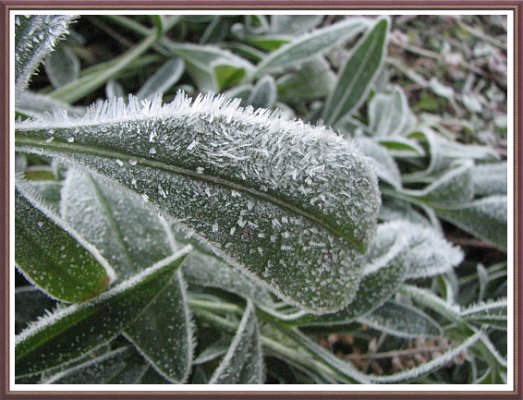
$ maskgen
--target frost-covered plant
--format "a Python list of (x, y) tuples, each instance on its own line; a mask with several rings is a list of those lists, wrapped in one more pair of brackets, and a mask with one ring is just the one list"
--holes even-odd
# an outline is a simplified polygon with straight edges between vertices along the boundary
[[(477, 267), (479, 297), (462, 301), (459, 291), (477, 280), (454, 269), (464, 263), (464, 252), (446, 240), (441, 219), (504, 251), (506, 245), (506, 186), (488, 180), (494, 176), (506, 179), (506, 167), (489, 148), (461, 145), (446, 139), (413, 115), (401, 87), (389, 86), (379, 92), (376, 81), (384, 66), (390, 20), (348, 17), (322, 28), (319, 16), (246, 16), (242, 24), (233, 17), (152, 17), (152, 29), (143, 24), (144, 18), (94, 17), (99, 27), (110, 21), (146, 38), (118, 57), (82, 70), (75, 48), (82, 45), (77, 32), (60, 41), (73, 18), (57, 16), (17, 16), (16, 21), (16, 144), (17, 156), (15, 258), (20, 281), (16, 291), (16, 381), (22, 383), (355, 383), (454, 382), (439, 371), (453, 361), (456, 375), (467, 369), (467, 382), (504, 382), (506, 364), (498, 330), (506, 331), (506, 293), (488, 291), (504, 266)], [(404, 349), (416, 338), (425, 345), (411, 349), (418, 365), (393, 373), (370, 373), (359, 363), (341, 359), (320, 345), (317, 335), (342, 332), (371, 353)], [(165, 62), (131, 95), (125, 95), (139, 66)], [(42, 59), (52, 87), (30, 92), (26, 85)], [(106, 97), (85, 108), (77, 103), (105, 86)], [(182, 40), (187, 28), (198, 31), (204, 25), (199, 44)], [(184, 83), (170, 102), (163, 101), (181, 79)], [(365, 103), (368, 116), (365, 121), (360, 110)], [(385, 356), (378, 368), (389, 365)]]

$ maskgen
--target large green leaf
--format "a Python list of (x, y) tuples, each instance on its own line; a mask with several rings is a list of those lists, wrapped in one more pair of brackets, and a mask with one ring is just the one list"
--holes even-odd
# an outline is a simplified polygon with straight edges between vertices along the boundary
[(39, 287), (52, 297), (67, 302), (75, 302), (84, 301), (95, 297), (103, 291), (115, 277), (113, 270), (104, 258), (75, 231), (55, 214), (38, 199), (28, 182), (19, 182), (16, 189), (15, 200), (15, 261), (17, 266), (32, 283)]
[(31, 76), (35, 71), (42, 60), (51, 52), (57, 41), (61, 37), (67, 32), (67, 26), (77, 17), (69, 15), (17, 15), (15, 18), (15, 46), (14, 50), (15, 58), (15, 87), (18, 95), (27, 85)]
[(17, 375), (33, 374), (59, 365), (63, 363), (81, 356), (90, 350), (116, 337), (122, 330), (136, 319), (142, 312), (167, 286), (173, 274), (192, 247), (188, 246), (179, 252), (167, 258), (111, 289), (92, 302), (72, 305), (58, 310), (41, 319), (16, 336), (15, 349), (15, 371)]
[(49, 155), (104, 177), (117, 188), (142, 197), (143, 201), (156, 210), (160, 210), (207, 248), (293, 304), (316, 313), (338, 310), (353, 298), (361, 276), (360, 257), (374, 234), (380, 200), (375, 176), (367, 160), (349, 143), (325, 128), (309, 126), (301, 122), (288, 121), (260, 112), (238, 109), (236, 103), (224, 104), (223, 98), (200, 97), (192, 103), (180, 94), (170, 105), (161, 106), (160, 100), (140, 102), (132, 98), (127, 106), (121, 99), (93, 107), (82, 119), (59, 119), (27, 121), (18, 124), (16, 132), (17, 150)]
[(218, 367), (213, 374), (209, 382), (211, 384), (260, 384), (264, 382), (264, 369), (262, 349), (254, 307), (252, 302), (248, 302), (248, 304), (236, 333), (228, 350)]
[[(140, 201), (121, 192), (116, 191), (91, 177), (76, 170), (69, 170), (64, 186), (61, 207), (64, 218), (77, 228), (89, 242), (93, 243), (112, 264), (122, 278), (131, 277), (152, 264), (173, 253), (182, 246), (175, 243), (167, 223), (154, 212), (144, 207)], [(180, 272), (171, 279), (169, 284), (134, 322), (125, 329), (125, 334), (160, 373), (176, 383), (185, 381), (189, 372), (193, 349), (191, 323), (182, 276)]]
[(290, 66), (294, 66), (311, 58), (325, 52), (342, 41), (353, 37), (362, 31), (368, 24), (366, 19), (353, 17), (327, 27), (319, 29), (299, 37), (287, 44), (279, 48), (264, 59), (257, 65), (254, 74), (255, 77), (260, 77), (274, 71), (281, 70)]
[(322, 114), (322, 118), (327, 125), (334, 126), (336, 122), (346, 115), (350, 115), (366, 98), (367, 93), (371, 86), (372, 82), (381, 66), (385, 55), (385, 44), (387, 40), (389, 21), (385, 18), (380, 18), (366, 36), (362, 38), (345, 64), (340, 72), (335, 90), (333, 90), (327, 100)]

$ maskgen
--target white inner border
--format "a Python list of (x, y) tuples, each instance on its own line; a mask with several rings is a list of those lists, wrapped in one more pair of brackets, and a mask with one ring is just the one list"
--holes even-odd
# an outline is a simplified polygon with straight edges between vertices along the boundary
[[(338, 15), (503, 15), (507, 17), (507, 159), (508, 166), (507, 211), (507, 267), (508, 315), (507, 384), (484, 385), (474, 384), (441, 385), (425, 384), (392, 384), (376, 385), (370, 384), (348, 385), (341, 384), (323, 385), (149, 385), (125, 385), (105, 384), (101, 385), (15, 384), (14, 379), (14, 323), (9, 323), (10, 351), (10, 365), (9, 390), (14, 391), (155, 391), (169, 392), (218, 391), (329, 391), (333, 392), (348, 391), (426, 391), (437, 392), (454, 391), (497, 392), (514, 390), (514, 306), (514, 180), (514, 81), (513, 77), (514, 67), (514, 11), (501, 10), (344, 10), (193, 10), (80, 10), (71, 11), (65, 10), (22, 10), (10, 11), (9, 21), (10, 25), (10, 49), (14, 49), (14, 15), (52, 14), (71, 15), (153, 15), (158, 14), (173, 15)], [(10, 123), (10, 172), (10, 264), (11, 268), (10, 281), (10, 315), (14, 316), (15, 291), (14, 268), (14, 222), (14, 173), (15, 169), (14, 140), (14, 123)], [(10, 121), (15, 121), (14, 102), (14, 51), (11, 50), (10, 59)]]

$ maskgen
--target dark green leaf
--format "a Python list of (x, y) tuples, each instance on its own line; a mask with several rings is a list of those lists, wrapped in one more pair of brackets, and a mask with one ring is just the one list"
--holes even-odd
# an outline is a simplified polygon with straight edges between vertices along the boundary
[(92, 302), (72, 305), (68, 307), (60, 309), (40, 320), (16, 336), (15, 351), (15, 370), (17, 375), (22, 375), (35, 373), (54, 367), (83, 355), (88, 351), (114, 338), (128, 325), (134, 321), (140, 314), (167, 286), (174, 272), (191, 249), (189, 245), (181, 251), (163, 260), (130, 279), (109, 290)]
[(15, 197), (15, 233), (16, 237), (15, 248), (15, 259), (17, 266), (31, 282), (39, 287), (54, 298), (68, 302), (76, 302), (88, 300), (100, 294), (114, 278), (113, 270), (103, 257), (76, 232), (41, 202), (36, 196), (29, 183), (20, 182), (17, 186)]
[(333, 126), (343, 117), (350, 114), (360, 106), (365, 99), (373, 81), (383, 62), (388, 33), (388, 19), (382, 18), (377, 21), (372, 29), (365, 37), (361, 39), (339, 74), (338, 80), (334, 91), (332, 91), (326, 102), (322, 115), (322, 118), (327, 125)]

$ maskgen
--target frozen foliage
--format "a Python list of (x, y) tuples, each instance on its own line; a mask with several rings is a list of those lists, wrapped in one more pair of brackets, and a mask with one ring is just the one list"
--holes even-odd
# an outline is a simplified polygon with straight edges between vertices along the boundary
[(507, 197), (502, 195), (493, 195), (444, 209), (437, 210), (439, 216), (473, 235), (493, 244), (500, 249), (506, 251), (507, 247)]
[(104, 293), (91, 302), (76, 304), (60, 308), (35, 322), (22, 332), (16, 336), (15, 349), (16, 371), (17, 375), (32, 374), (51, 368), (78, 357), (91, 349), (95, 348), (119, 335), (125, 327), (136, 319), (144, 309), (148, 305), (166, 288), (174, 271), (180, 264), (192, 247), (188, 246), (177, 253), (161, 261)]
[(430, 317), (421, 311), (411, 306), (395, 302), (387, 302), (378, 308), (358, 319), (358, 321), (384, 332), (394, 336), (407, 338), (428, 337), (440, 336), (443, 333), (441, 327)]
[(405, 221), (389, 223), (390, 232), (396, 232), (393, 234), (403, 234), (406, 238), (409, 244), (407, 250), (404, 255), (404, 261), (407, 267), (406, 277), (412, 279), (432, 276), (447, 272), (461, 263), (464, 257), (463, 253), (459, 248), (452, 245), (436, 230), (432, 228), (415, 224)]
[(281, 47), (276, 51), (272, 52), (270, 56), (265, 58), (257, 67), (254, 75), (260, 77), (270, 71), (280, 70), (290, 65), (295, 65), (301, 62), (306, 61), (319, 53), (326, 51), (341, 41), (345, 40), (358, 34), (368, 25), (368, 20), (361, 18), (352, 18), (322, 29), (318, 29), (312, 32), (307, 33), (287, 44)]
[(401, 182), (401, 175), (397, 164), (387, 150), (374, 141), (373, 140), (361, 137), (355, 140), (362, 152), (372, 160), (378, 177), (395, 188), (400, 189), (402, 185)]
[(474, 190), (475, 194), (480, 196), (498, 194), (502, 195), (507, 193), (507, 161), (504, 162), (490, 163), (475, 165), (472, 171), (472, 177), (474, 185)]
[(229, 349), (208, 383), (212, 384), (261, 384), (264, 380), (264, 370), (263, 357), (256, 316), (252, 302), (249, 302), (246, 308), (240, 324), (229, 348)]
[(17, 95), (26, 87), (30, 78), (40, 63), (51, 51), (59, 38), (66, 34), (69, 23), (75, 19), (75, 16), (67, 15), (16, 15), (15, 20), (15, 82)]
[(95, 248), (88, 243), (70, 226), (62, 222), (57, 215), (40, 201), (28, 182), (17, 182), (17, 188), (15, 196), (15, 233), (17, 239), (15, 245), (15, 260), (19, 269), (29, 281), (40, 288), (53, 298), (68, 302), (74, 302), (85, 301), (99, 295), (115, 278), (115, 273), (111, 267)]
[(376, 180), (368, 161), (351, 144), (325, 128), (309, 126), (299, 121), (288, 121), (271, 115), (265, 110), (239, 109), (236, 102), (225, 102), (222, 97), (199, 97), (192, 103), (180, 93), (171, 104), (162, 106), (159, 98), (149, 101), (139, 101), (131, 97), (127, 106), (121, 98), (96, 105), (81, 119), (58, 113), (47, 119), (24, 121), (17, 126), (18, 149), (53, 156), (106, 177), (121, 187), (140, 195), (144, 201), (166, 213), (212, 250), (292, 303), (317, 312), (339, 308), (352, 298), (360, 278), (359, 255), (373, 237), (380, 200)]
[[(88, 241), (95, 245), (116, 269), (121, 280), (129, 278), (158, 261), (172, 254), (183, 246), (175, 243), (167, 223), (156, 213), (144, 207), (142, 202), (112, 189), (88, 175), (76, 170), (69, 170), (63, 188), (61, 205), (63, 217), (80, 231)], [(175, 382), (185, 381), (190, 370), (190, 362), (193, 350), (191, 318), (189, 312), (182, 274), (178, 272), (164, 290), (131, 325), (125, 329), (125, 335), (162, 375)]]

